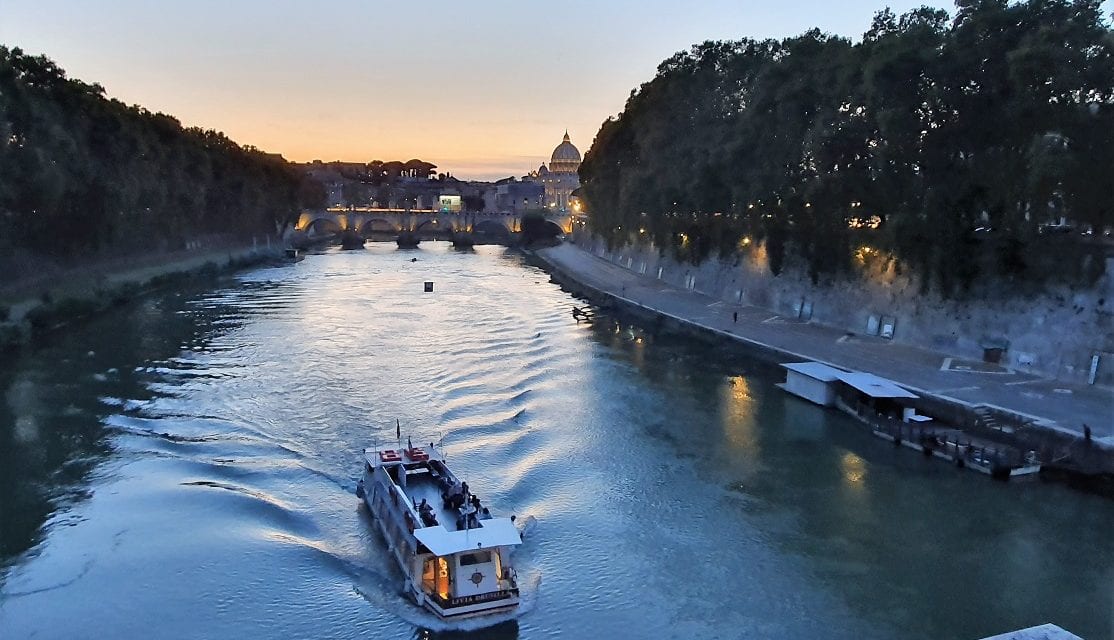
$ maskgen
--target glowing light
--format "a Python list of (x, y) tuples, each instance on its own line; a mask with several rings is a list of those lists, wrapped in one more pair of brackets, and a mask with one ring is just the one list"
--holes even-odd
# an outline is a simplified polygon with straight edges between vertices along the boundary
[(865, 264), (869, 259), (878, 254), (877, 250), (872, 247), (864, 245), (858, 248), (855, 253), (856, 260), (861, 264)]
[(854, 453), (846, 452), (841, 459), (841, 467), (845, 484), (857, 488), (861, 487), (867, 473), (865, 461)]
[(436, 586), (438, 594), (441, 598), (446, 600), (450, 597), (449, 592), (449, 566), (447, 560), (443, 557), (437, 557), (437, 567)]
[(880, 217), (876, 215), (873, 215), (868, 217), (854, 217), (848, 219), (848, 227), (853, 229), (864, 228), (876, 229), (880, 226), (882, 221)]
[(722, 387), (720, 396), (721, 400), (724, 434), (731, 449), (749, 459), (756, 459), (760, 451), (760, 441), (756, 421), (757, 403), (749, 388), (748, 380), (742, 376), (732, 376), (727, 379), (727, 384)]

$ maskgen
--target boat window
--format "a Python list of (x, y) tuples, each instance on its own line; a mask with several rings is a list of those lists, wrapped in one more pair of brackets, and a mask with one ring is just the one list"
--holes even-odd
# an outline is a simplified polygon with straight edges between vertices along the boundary
[(485, 551), (470, 553), (460, 555), (460, 566), (466, 566), (488, 563), (490, 562), (490, 552)]

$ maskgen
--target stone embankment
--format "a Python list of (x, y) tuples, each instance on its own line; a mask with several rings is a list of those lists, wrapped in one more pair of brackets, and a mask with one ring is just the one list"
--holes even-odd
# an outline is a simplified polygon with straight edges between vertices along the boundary
[(282, 255), (281, 243), (271, 238), (247, 243), (222, 243), (218, 245), (191, 244), (186, 250), (94, 262), (78, 267), (51, 270), (47, 275), (35, 278), (19, 278), (0, 287), (0, 351), (17, 348), (35, 335), (112, 306), (124, 303), (157, 287), (199, 274), (216, 274), (226, 270), (240, 268), (263, 261), (279, 259)]
[(601, 238), (582, 232), (573, 236), (583, 250), (640, 274), (732, 304), (749, 305), (861, 335), (882, 336), (892, 341), (967, 359), (990, 359), (1008, 368), (1072, 383), (1095, 383), (1114, 388), (1114, 247), (1082, 253), (1089, 271), (1103, 273), (1093, 282), (1030, 284), (992, 275), (975, 282), (965, 300), (946, 298), (929, 289), (911, 271), (898, 268), (897, 262), (880, 250), (863, 245), (853, 259), (853, 273), (814, 283), (802, 264), (788, 256), (779, 275), (773, 275), (764, 243), (751, 241), (726, 259), (708, 259), (696, 265), (677, 261), (646, 244), (609, 248)]
[[(617, 264), (569, 244), (534, 252), (556, 281), (575, 293), (602, 304), (614, 305), (671, 329), (694, 332), (717, 340), (728, 339), (755, 356), (774, 363), (813, 360), (839, 367), (869, 372), (893, 380), (920, 395), (930, 413), (968, 430), (1015, 447), (1040, 451), (1051, 474), (1062, 473), (1070, 480), (1083, 479), (1105, 493), (1109, 491), (1114, 473), (1114, 391), (1104, 387), (1049, 379), (1009, 367), (951, 355), (874, 336), (863, 336), (754, 305), (725, 301), (689, 287), (678, 287), (658, 278), (656, 272), (641, 273), (624, 262)], [(1084, 424), (1090, 430), (1091, 440), (1084, 439)]]

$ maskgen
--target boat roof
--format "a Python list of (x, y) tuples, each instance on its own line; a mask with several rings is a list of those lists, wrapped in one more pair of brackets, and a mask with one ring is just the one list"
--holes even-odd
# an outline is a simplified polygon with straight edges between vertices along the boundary
[(983, 640), (1083, 640), (1080, 637), (1054, 624), (1046, 623), (1046, 624), (984, 638)]
[(848, 372), (823, 363), (810, 361), (806, 362), (786, 363), (782, 365), (787, 369), (824, 382), (831, 382), (839, 379), (839, 375)]
[(480, 521), (483, 527), (452, 531), (448, 531), (442, 526), (425, 527), (414, 531), (414, 536), (436, 555), (443, 556), (460, 552), (502, 546), (521, 544), (522, 540), (517, 529), (509, 518), (494, 518)]
[(899, 386), (892, 381), (866, 372), (841, 372), (836, 376), (839, 380), (863, 393), (875, 398), (918, 398), (918, 396)]
[(782, 364), (786, 369), (823, 382), (832, 382), (838, 380), (874, 398), (916, 398), (919, 397), (890, 380), (865, 372), (844, 370), (821, 362), (809, 361)]

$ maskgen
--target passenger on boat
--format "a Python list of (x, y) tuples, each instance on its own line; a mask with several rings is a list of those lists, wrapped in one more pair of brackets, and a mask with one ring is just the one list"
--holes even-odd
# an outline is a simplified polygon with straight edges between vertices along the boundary
[(443, 493), (444, 504), (445, 508), (450, 508), (454, 509), (459, 507), (463, 502), (463, 493), (462, 484), (458, 481), (451, 485), (445, 493)]

